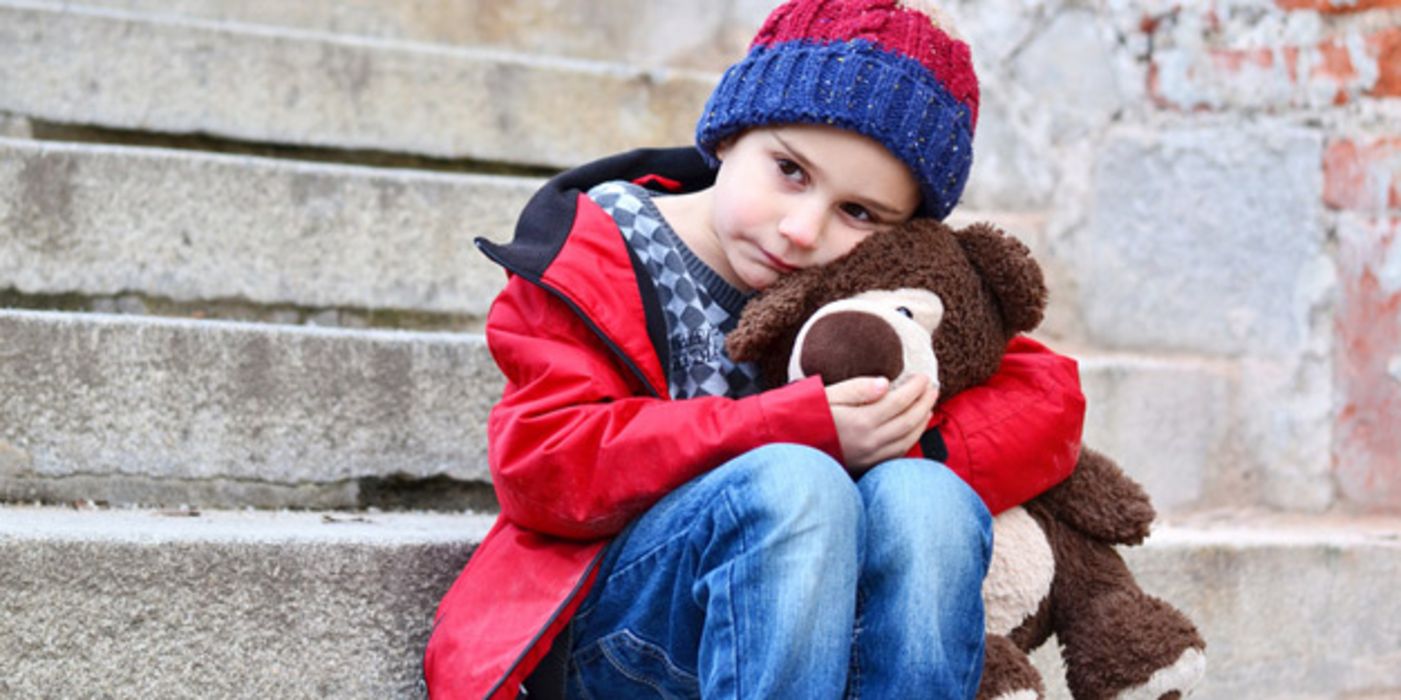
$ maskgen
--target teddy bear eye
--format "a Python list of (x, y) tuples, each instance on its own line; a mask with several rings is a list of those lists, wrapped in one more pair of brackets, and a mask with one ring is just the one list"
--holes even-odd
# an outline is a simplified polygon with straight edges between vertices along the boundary
[(901, 314), (908, 318), (913, 319), (914, 317), (913, 313), (908, 307), (900, 306), (895, 309), (896, 312)]

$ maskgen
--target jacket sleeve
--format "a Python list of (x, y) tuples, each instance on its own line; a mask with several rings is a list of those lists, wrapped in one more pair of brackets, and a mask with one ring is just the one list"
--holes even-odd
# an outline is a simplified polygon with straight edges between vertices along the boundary
[(502, 399), (491, 411), (488, 423), (489, 463), (502, 514), (520, 527), (565, 538), (592, 539), (614, 535), (634, 517), (689, 479), (755, 447), (776, 442), (799, 442), (840, 457), (840, 447), (822, 386), (816, 378), (738, 400), (718, 397), (677, 400), (647, 396), (643, 384), (578, 316), (549, 293), (518, 277), (513, 277), (488, 313), (487, 344), (507, 380)]
[(1086, 403), (1080, 386), (1077, 363), (1072, 359), (1055, 353), (1032, 339), (1020, 336), (1010, 342), (997, 373), (984, 384), (966, 390), (936, 408), (930, 427), (937, 428), (947, 450), (946, 464), (972, 486), (994, 515), (1023, 503), (1062, 481), (1072, 472), (1078, 458)]

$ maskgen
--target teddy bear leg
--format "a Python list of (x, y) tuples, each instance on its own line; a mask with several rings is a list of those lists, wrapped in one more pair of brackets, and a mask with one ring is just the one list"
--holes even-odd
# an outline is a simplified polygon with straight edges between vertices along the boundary
[(1033, 667), (1028, 656), (1007, 637), (1000, 635), (988, 635), (986, 643), (983, 673), (976, 700), (1041, 700), (1044, 696), (1044, 689), (1039, 672)]
[(1137, 590), (1125, 589), (1094, 597), (1094, 603), (1067, 620), (1057, 633), (1063, 645), (1067, 684), (1073, 696), (1080, 700), (1103, 699), (1126, 700), (1167, 700), (1184, 697), (1197, 686), (1205, 671), (1204, 643), (1194, 625), (1179, 611), (1162, 601)]

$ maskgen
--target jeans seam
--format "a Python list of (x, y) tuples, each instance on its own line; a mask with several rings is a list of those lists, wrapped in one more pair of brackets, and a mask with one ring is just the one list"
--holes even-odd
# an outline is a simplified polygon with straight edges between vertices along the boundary
[[(583, 680), (583, 676), (576, 659), (574, 655), (570, 653), (567, 668), (567, 676), (575, 682), (571, 683), (578, 692), (580, 696), (580, 700), (592, 700), (592, 696)], [(568, 689), (565, 694), (568, 695)]]
[[(965, 691), (965, 697), (973, 697), (977, 687), (972, 686), (975, 678), (975, 672), (981, 677), (981, 663), (970, 663), (964, 672), (961, 686)], [(982, 661), (979, 657), (977, 661)]]
[(681, 539), (687, 536), (687, 532), (680, 532), (643, 553), (621, 568), (616, 568), (607, 575), (610, 579), (624, 574), (646, 561), (654, 555)]
[[(666, 697), (670, 695), (663, 686), (654, 679), (633, 670), (625, 663), (614, 655), (609, 646), (600, 640), (600, 650), (602, 654), (617, 671), (627, 677), (639, 683), (649, 686), (661, 696)], [(640, 653), (659, 659), (663, 662), (668, 672), (676, 672), (685, 678), (694, 680), (698, 684), (698, 677), (693, 676), (672, 661), (670, 657), (664, 653), (660, 653), (655, 650), (657, 646), (640, 638), (630, 630), (624, 629), (617, 634), (624, 635), (637, 642), (636, 646)]]
[[(741, 698), (746, 696), (739, 686), (743, 676), (739, 669), (740, 661), (738, 651), (742, 644), (740, 639), (739, 620), (735, 613), (735, 601), (733, 593), (736, 588), (735, 583), (732, 579), (735, 567), (732, 560), (726, 571), (727, 598), (729, 602), (725, 611), (734, 637), (733, 642), (730, 646), (732, 656), (730, 663), (734, 679), (735, 697)], [(734, 528), (740, 541), (740, 550), (743, 555), (752, 551), (747, 539), (745, 523), (735, 512), (735, 507), (731, 499), (731, 488), (722, 489), (722, 502), (728, 516), (736, 526)]]
[(864, 614), (864, 588), (858, 580), (856, 593), (857, 599), (853, 624), (851, 653), (848, 671), (849, 675), (846, 683), (849, 693), (846, 697), (850, 700), (858, 700), (861, 696), (861, 689), (860, 636)]

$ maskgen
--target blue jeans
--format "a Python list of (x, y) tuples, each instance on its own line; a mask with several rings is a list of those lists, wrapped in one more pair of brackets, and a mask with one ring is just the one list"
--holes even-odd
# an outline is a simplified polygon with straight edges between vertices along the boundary
[(984, 626), (981, 586), (989, 561), (992, 535), (990, 514), (975, 493), (945, 466), (928, 460), (898, 459), (878, 465), (855, 482), (838, 463), (817, 449), (783, 444), (753, 450), (679, 488), (640, 517), (607, 548), (596, 583), (573, 619), (566, 683), (570, 698), (894, 698), (973, 698), (982, 670)]

